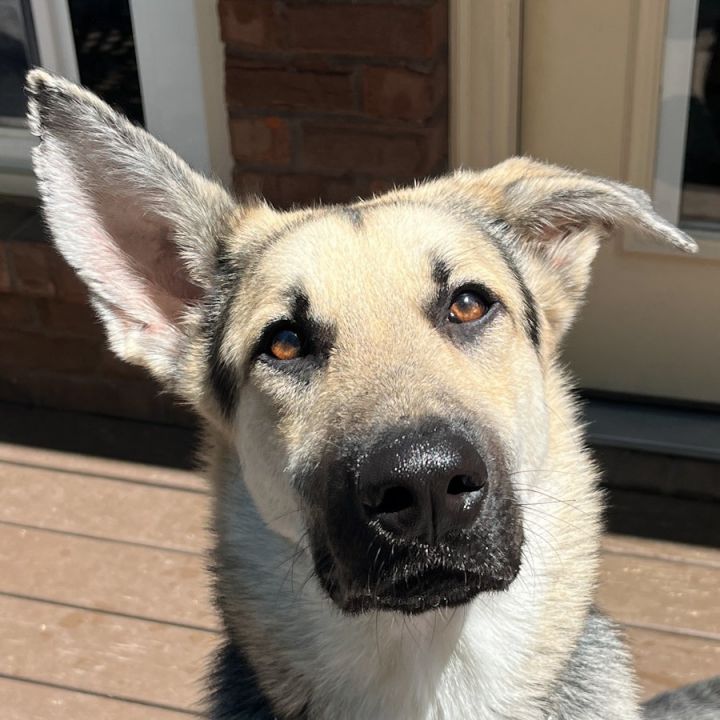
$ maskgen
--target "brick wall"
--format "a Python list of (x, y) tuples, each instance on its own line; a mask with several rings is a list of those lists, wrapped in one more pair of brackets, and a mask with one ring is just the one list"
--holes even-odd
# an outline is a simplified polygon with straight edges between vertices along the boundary
[(7, 199), (0, 203), (0, 400), (35, 406), (67, 409), (187, 425), (191, 422), (188, 414), (176, 408), (144, 371), (121, 362), (108, 350), (102, 329), (88, 304), (86, 289), (50, 243), (34, 204), (23, 200)]
[[(445, 169), (447, 161), (447, 0), (324, 1), (298, 0), (218, 0), (227, 52), (227, 100), (238, 191), (262, 192), (278, 206), (319, 201), (340, 202), (371, 194)], [(0, 202), (0, 400), (188, 425), (190, 416), (177, 407), (142, 370), (121, 363), (106, 348), (102, 329), (88, 306), (85, 289), (49, 243), (35, 208), (26, 202)]]
[(219, 0), (223, 38), (226, 44), (226, 85), (233, 153), (236, 162), (235, 181), (237, 192), (260, 192), (280, 207), (317, 201), (341, 202), (383, 191), (416, 178), (441, 172), (447, 167), (448, 142), (447, 125), (447, 0)]

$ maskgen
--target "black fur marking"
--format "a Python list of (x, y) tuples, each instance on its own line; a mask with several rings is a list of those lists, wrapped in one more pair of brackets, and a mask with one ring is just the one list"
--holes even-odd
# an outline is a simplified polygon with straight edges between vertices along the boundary
[(538, 348), (540, 343), (540, 326), (538, 306), (511, 252), (498, 236), (505, 235), (510, 232), (510, 226), (503, 218), (490, 218), (482, 213), (481, 209), (472, 205), (460, 203), (455, 199), (451, 199), (448, 203), (442, 206), (430, 206), (440, 210), (449, 211), (461, 218), (465, 223), (479, 229), (490, 239), (501, 254), (517, 283), (523, 297), (526, 331), (534, 347)]
[(268, 250), (289, 233), (308, 222), (312, 216), (306, 216), (284, 225), (255, 246), (251, 259), (229, 256), (219, 253), (216, 263), (216, 283), (206, 302), (206, 313), (204, 323), (209, 372), (209, 382), (224, 417), (230, 417), (236, 405), (239, 388), (242, 380), (239, 368), (222, 357), (222, 351), (231, 310), (240, 287), (244, 278), (253, 273)]
[[(483, 328), (489, 324), (502, 309), (502, 303), (495, 293), (486, 286), (480, 283), (468, 283), (456, 288), (450, 288), (451, 269), (443, 259), (435, 258), (431, 262), (431, 275), (436, 287), (435, 293), (424, 309), (431, 324), (449, 336), (452, 341), (459, 345), (471, 344), (476, 341)], [(448, 315), (451, 303), (461, 292), (471, 292), (477, 294), (488, 310), (482, 318), (474, 322), (457, 324), (448, 322)]]
[(205, 331), (208, 347), (209, 381), (222, 413), (226, 418), (231, 415), (237, 402), (238, 384), (237, 370), (222, 355), (222, 351), (228, 319), (240, 278), (241, 272), (235, 263), (228, 257), (222, 255), (217, 258), (216, 272), (217, 280), (215, 288), (206, 302)]
[(427, 316), (433, 325), (439, 325), (447, 309), (450, 292), (449, 280), (451, 273), (450, 268), (446, 262), (439, 258), (435, 257), (431, 259), (431, 275), (435, 288), (432, 296), (425, 306), (424, 310)]
[(210, 677), (210, 709), (209, 720), (276, 720), (276, 715), (259, 687), (256, 675), (246, 658), (232, 643), (228, 642), (218, 651)]
[(348, 219), (352, 226), (356, 229), (360, 229), (363, 224), (363, 215), (361, 209), (355, 206), (341, 206), (343, 215)]
[(508, 267), (511, 271), (517, 282), (523, 297), (526, 330), (535, 348), (539, 348), (540, 342), (540, 324), (538, 307), (536, 301), (523, 276), (511, 252), (500, 241), (496, 245)]
[(446, 295), (448, 294), (449, 280), (451, 273), (450, 267), (448, 265), (444, 260), (436, 258), (432, 262), (432, 279), (437, 286), (439, 291)]
[[(264, 329), (253, 354), (259, 361), (276, 371), (282, 372), (304, 383), (310, 383), (316, 371), (325, 365), (336, 342), (336, 328), (331, 324), (323, 322), (312, 316), (308, 296), (302, 288), (295, 288), (289, 291), (289, 313), (287, 318), (274, 321)], [(267, 352), (269, 340), (278, 329), (287, 326), (296, 329), (303, 343), (302, 355), (296, 359), (283, 361), (275, 358)]]
[(511, 252), (498, 236), (504, 235), (510, 232), (510, 227), (504, 219), (500, 218), (492, 219), (483, 214), (481, 210), (475, 206), (457, 202), (454, 198), (442, 205), (422, 203), (428, 207), (445, 212), (449, 211), (460, 218), (465, 223), (479, 229), (490, 239), (501, 254), (504, 260), (514, 276), (523, 297), (526, 331), (534, 347), (538, 348), (540, 344), (540, 328), (539, 311), (536, 301), (523, 276)]

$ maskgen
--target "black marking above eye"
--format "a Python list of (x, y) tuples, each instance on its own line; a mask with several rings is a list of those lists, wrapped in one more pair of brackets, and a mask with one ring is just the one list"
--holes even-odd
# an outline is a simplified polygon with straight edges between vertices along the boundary
[(335, 344), (336, 330), (333, 325), (319, 319), (312, 314), (307, 296), (301, 289), (291, 289), (288, 293), (289, 304), (287, 316), (270, 322), (261, 334), (252, 357), (275, 371), (281, 371), (296, 379), (308, 382), (318, 369), (325, 365)]

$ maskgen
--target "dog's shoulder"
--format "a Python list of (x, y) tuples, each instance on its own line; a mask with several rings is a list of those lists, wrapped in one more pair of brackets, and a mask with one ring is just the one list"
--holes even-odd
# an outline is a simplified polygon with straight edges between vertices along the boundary
[(589, 612), (581, 636), (560, 677), (551, 696), (546, 717), (550, 720), (603, 720), (610, 717), (628, 720), (639, 720), (637, 693), (629, 655), (618, 627), (594, 607)]

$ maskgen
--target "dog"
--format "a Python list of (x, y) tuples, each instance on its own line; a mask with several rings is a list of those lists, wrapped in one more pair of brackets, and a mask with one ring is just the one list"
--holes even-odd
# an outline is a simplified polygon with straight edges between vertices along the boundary
[(558, 361), (558, 349), (582, 302), (598, 245), (615, 228), (630, 228), (689, 252), (696, 249), (692, 240), (657, 215), (642, 191), (525, 158), (513, 158), (481, 173), (462, 171), (352, 204), (278, 212), (257, 197), (238, 202), (217, 184), (195, 173), (169, 149), (82, 88), (35, 68), (27, 77), (30, 128), (40, 139), (33, 157), (47, 223), (57, 247), (85, 282), (115, 354), (146, 369), (199, 413), (207, 427), (207, 466), (213, 501), (215, 595), (226, 637), (212, 670), (209, 715), (214, 720), (277, 718), (299, 720), (577, 720), (720, 717), (720, 683), (712, 680), (640, 707), (629, 657), (617, 628), (594, 608), (602, 507), (597, 470), (586, 448), (567, 374)]

